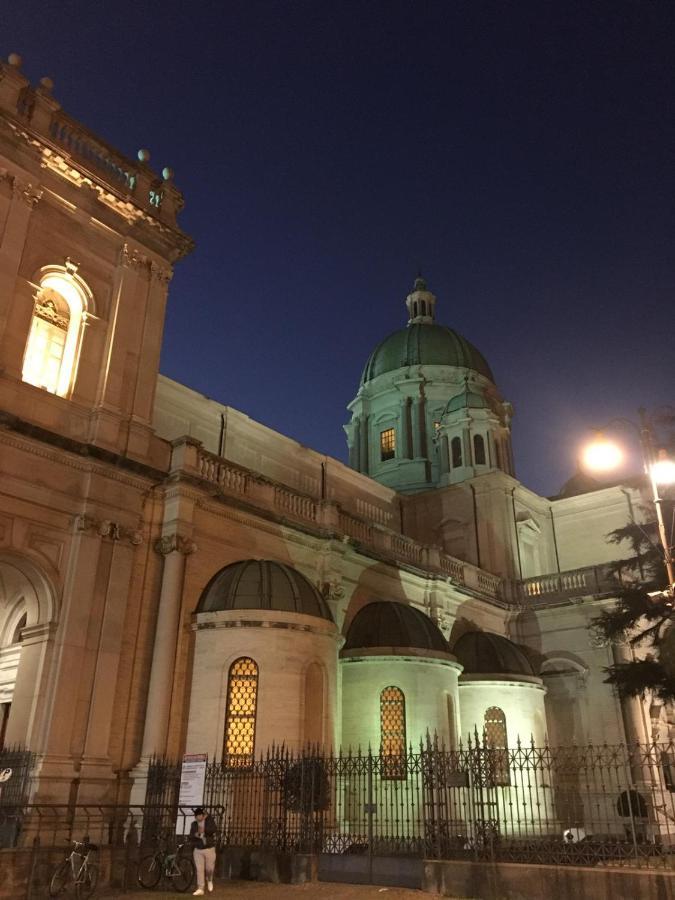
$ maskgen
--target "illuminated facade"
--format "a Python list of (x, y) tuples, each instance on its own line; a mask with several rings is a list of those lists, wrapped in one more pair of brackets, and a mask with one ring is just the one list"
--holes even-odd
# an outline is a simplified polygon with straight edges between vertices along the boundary
[(604, 682), (603, 667), (626, 656), (628, 647), (599, 645), (589, 637), (589, 621), (613, 595), (603, 567), (618, 551), (604, 537), (641, 506), (640, 490), (632, 485), (547, 499), (532, 492), (515, 479), (510, 438), (512, 412), (481, 353), (456, 332), (437, 324), (436, 298), (419, 278), (406, 300), (408, 324), (381, 343), (367, 361), (347, 426), (350, 466), (324, 456), (158, 374), (165, 306), (172, 269), (193, 246), (176, 222), (183, 201), (168, 169), (158, 177), (143, 152), (138, 162), (124, 158), (62, 111), (47, 80), (33, 88), (14, 59), (0, 71), (0, 462), (3, 498), (0, 514), (0, 735), (5, 743), (27, 745), (39, 758), (36, 799), (63, 802), (142, 800), (148, 759), (154, 754), (201, 753), (242, 767), (273, 744), (383, 748), (390, 761), (386, 777), (397, 779), (399, 754), (434, 732), (448, 747), (483, 729), (496, 749), (519, 738), (563, 742), (642, 740), (671, 727), (661, 712), (618, 701)]

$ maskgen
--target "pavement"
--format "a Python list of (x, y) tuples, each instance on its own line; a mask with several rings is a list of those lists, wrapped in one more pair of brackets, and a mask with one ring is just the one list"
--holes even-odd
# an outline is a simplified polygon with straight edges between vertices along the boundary
[[(278, 900), (335, 900), (422, 900), (430, 895), (417, 890), (371, 885), (356, 885), (321, 882), (314, 882), (296, 885), (290, 884), (277, 884), (249, 881), (216, 881), (213, 893), (204, 895), (217, 900)], [(101, 897), (112, 898), (117, 897), (123, 900), (175, 900), (180, 897), (192, 897), (191, 890), (184, 894), (159, 890), (142, 890), (137, 892), (124, 893), (106, 892)]]

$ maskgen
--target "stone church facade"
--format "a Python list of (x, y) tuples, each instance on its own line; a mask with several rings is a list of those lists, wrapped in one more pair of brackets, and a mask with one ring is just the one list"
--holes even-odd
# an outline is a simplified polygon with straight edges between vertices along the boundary
[(62, 111), (47, 79), (33, 87), (12, 56), (0, 71), (0, 732), (4, 745), (22, 745), (37, 754), (36, 800), (125, 802), (142, 794), (149, 757), (192, 752), (240, 766), (270, 746), (378, 747), (394, 761), (400, 750), (434, 732), (449, 747), (476, 731), (505, 746), (519, 739), (553, 743), (650, 740), (661, 726), (638, 701), (620, 703), (604, 680), (603, 667), (625, 658), (629, 648), (595, 642), (590, 622), (617, 589), (607, 567), (623, 549), (607, 544), (606, 533), (644, 514), (640, 483), (590, 490), (578, 483), (553, 500), (536, 495), (516, 479), (510, 436), (512, 412), (479, 350), (438, 321), (437, 299), (419, 277), (401, 309), (402, 327), (379, 345), (366, 363), (347, 427), (350, 466), (306, 447), (158, 373), (164, 316), (173, 268), (193, 247), (176, 220), (183, 202), (168, 168), (158, 177), (146, 160), (128, 160)]

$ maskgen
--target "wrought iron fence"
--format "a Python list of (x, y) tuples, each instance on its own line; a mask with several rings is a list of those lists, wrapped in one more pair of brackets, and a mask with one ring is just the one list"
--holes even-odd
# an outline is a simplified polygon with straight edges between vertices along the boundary
[[(283, 748), (273, 749), (246, 769), (211, 762), (207, 767), (204, 804), (216, 817), (222, 844), (291, 851), (405, 856), (587, 865), (675, 866), (675, 748), (674, 744), (577, 746), (554, 748), (518, 744), (515, 748), (494, 748), (478, 739), (456, 750), (447, 750), (432, 741), (392, 761), (390, 754), (355, 753), (325, 755), (312, 748), (294, 754)], [(150, 768), (147, 808), (177, 809), (181, 766), (155, 759)]]
[(0, 749), (0, 773), (4, 773), (5, 777), (0, 780), (0, 807), (15, 805), (20, 805), (27, 802), (30, 792), (30, 787), (36, 763), (35, 754), (20, 746), (7, 746)]

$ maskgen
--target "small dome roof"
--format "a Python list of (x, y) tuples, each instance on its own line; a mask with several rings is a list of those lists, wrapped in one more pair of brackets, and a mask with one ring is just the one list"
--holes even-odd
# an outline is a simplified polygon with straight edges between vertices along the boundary
[(441, 631), (431, 619), (419, 610), (406, 604), (392, 601), (374, 601), (363, 607), (354, 617), (348, 629), (343, 651), (355, 649), (385, 647), (412, 648), (449, 654), (449, 646)]
[(453, 653), (464, 668), (464, 674), (496, 674), (533, 676), (534, 672), (528, 659), (519, 647), (504, 636), (486, 632), (472, 631), (464, 634), (454, 644)]
[(491, 408), (488, 400), (481, 394), (474, 391), (465, 390), (451, 398), (446, 407), (443, 413), (451, 413), (465, 408), (482, 409)]
[(272, 610), (309, 615), (333, 621), (332, 615), (326, 601), (306, 577), (292, 567), (271, 560), (245, 560), (230, 565), (224, 568), (213, 577), (202, 594), (196, 612), (232, 611), (246, 609)]
[(379, 375), (409, 366), (422, 365), (435, 365), (468, 368), (486, 377), (494, 383), (494, 377), (484, 357), (472, 344), (452, 329), (433, 323), (411, 324), (391, 334), (380, 343), (370, 355), (365, 365), (361, 379), (362, 385)]

